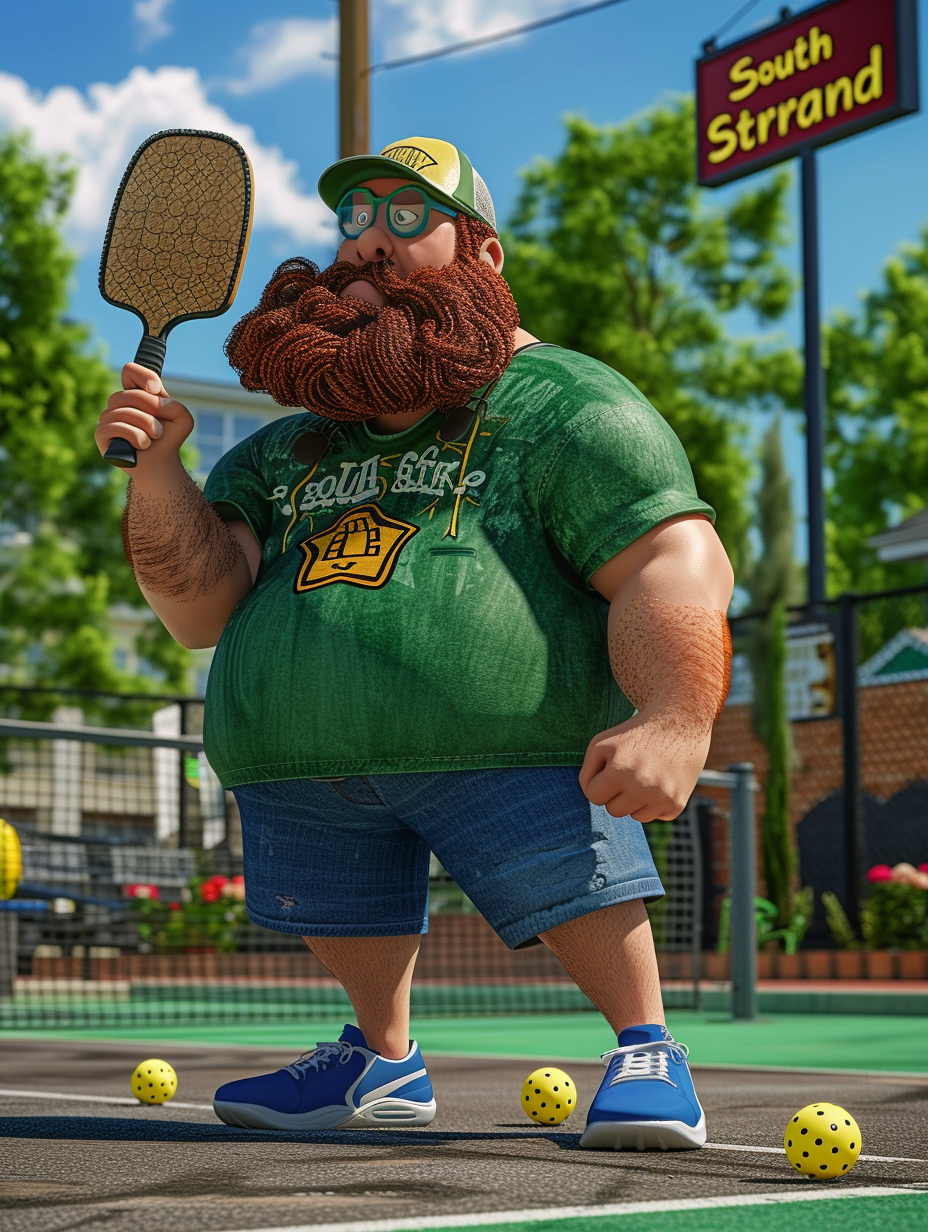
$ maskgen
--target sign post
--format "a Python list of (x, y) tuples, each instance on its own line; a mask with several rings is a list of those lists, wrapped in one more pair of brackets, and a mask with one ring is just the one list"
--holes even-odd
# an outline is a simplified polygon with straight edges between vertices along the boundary
[(713, 188), (797, 155), (801, 157), (809, 562), (809, 604), (822, 604), (826, 593), (824, 542), (824, 381), (821, 369), (816, 148), (919, 109), (915, 0), (830, 0), (794, 15), (783, 9), (782, 21), (720, 50), (712, 49), (696, 63), (698, 183)]

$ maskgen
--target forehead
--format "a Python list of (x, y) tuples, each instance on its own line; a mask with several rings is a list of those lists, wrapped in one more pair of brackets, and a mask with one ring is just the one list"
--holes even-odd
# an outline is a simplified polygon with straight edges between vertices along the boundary
[(365, 179), (352, 187), (359, 188), (367, 188), (374, 196), (383, 197), (404, 186), (415, 187), (422, 187), (418, 182), (399, 177)]

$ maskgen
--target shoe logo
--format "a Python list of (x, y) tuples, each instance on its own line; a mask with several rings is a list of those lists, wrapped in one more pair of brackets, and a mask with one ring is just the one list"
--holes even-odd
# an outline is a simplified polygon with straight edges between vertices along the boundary
[(416, 1079), (426, 1076), (426, 1069), (422, 1068), (413, 1072), (409, 1073), (368, 1091), (362, 1095), (358, 1107), (363, 1106), (377, 1099), (385, 1097)]
[(346, 511), (329, 527), (298, 544), (305, 555), (295, 582), (295, 593), (304, 593), (338, 581), (366, 588), (380, 588), (388, 582), (402, 550), (421, 528), (386, 515), (378, 505), (370, 504)]

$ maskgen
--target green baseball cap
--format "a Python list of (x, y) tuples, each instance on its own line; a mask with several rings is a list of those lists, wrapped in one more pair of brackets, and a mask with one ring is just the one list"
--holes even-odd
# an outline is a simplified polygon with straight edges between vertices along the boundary
[(340, 160), (323, 172), (318, 185), (319, 196), (334, 211), (345, 193), (368, 179), (380, 177), (402, 177), (422, 184), (436, 200), (486, 223), (496, 231), (495, 213), (492, 200), (484, 182), (463, 152), (450, 143), (435, 138), (411, 137), (387, 146), (377, 155), (359, 155)]

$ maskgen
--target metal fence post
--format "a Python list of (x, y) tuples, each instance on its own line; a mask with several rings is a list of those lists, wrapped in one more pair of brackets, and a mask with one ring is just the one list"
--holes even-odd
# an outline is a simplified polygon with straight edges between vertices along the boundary
[(844, 907), (848, 919), (855, 931), (860, 931), (860, 906), (863, 888), (864, 840), (863, 809), (860, 775), (859, 707), (857, 669), (858, 653), (858, 624), (857, 597), (852, 591), (840, 595), (840, 612), (841, 630), (839, 663), (842, 728), (844, 839), (845, 870)]
[(730, 818), (730, 945), (733, 1018), (738, 1019), (755, 1019), (757, 1015), (757, 942), (754, 900), (756, 891), (756, 870), (753, 785), (753, 763), (737, 763), (728, 768), (736, 777), (736, 784), (732, 790)]

